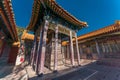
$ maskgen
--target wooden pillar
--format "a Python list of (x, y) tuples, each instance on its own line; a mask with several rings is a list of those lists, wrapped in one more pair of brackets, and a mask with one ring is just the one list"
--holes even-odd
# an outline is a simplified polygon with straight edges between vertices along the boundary
[(78, 61), (78, 65), (80, 65), (80, 55), (78, 46), (77, 33), (75, 35), (76, 45), (77, 55)]
[(72, 31), (70, 31), (70, 49), (71, 53), (70, 51), (71, 55), (71, 61), (73, 67), (75, 65), (74, 60), (74, 55), (73, 46), (72, 35)]
[(106, 43), (106, 52), (108, 55), (109, 51), (109, 47), (107, 41)]
[(37, 47), (36, 60), (36, 64), (35, 69), (36, 73), (38, 73), (38, 69), (40, 56), (40, 46), (42, 43), (42, 33), (43, 31), (41, 26), (40, 31), (40, 35), (39, 33), (40, 36), (38, 44), (37, 42)]
[[(33, 53), (34, 46), (35, 42), (35, 36), (34, 38), (33, 45), (31, 51), (30, 58), (30, 62), (32, 63)], [(31, 65), (32, 65), (32, 64), (31, 64)]]
[(39, 53), (39, 61), (38, 66), (39, 64), (38, 69), (37, 75), (38, 73), (38, 75), (42, 75), (43, 74), (44, 66), (45, 58), (46, 46), (47, 32), (49, 24), (48, 20), (46, 20), (45, 19), (44, 24), (42, 31), (42, 36), (41, 34), (42, 38), (40, 40)]
[(36, 41), (36, 46), (34, 58), (33, 64), (35, 64), (34, 66), (34, 70), (35, 69), (37, 56), (37, 51), (38, 45), (38, 41)]
[(71, 58), (70, 57), (70, 50), (69, 52), (70, 49), (68, 43), (67, 46), (67, 50), (66, 48), (67, 52), (67, 59)]
[(119, 45), (116, 40), (113, 40), (115, 45), (117, 49), (117, 51), (118, 53), (120, 49), (119, 49), (118, 45)]
[(102, 45), (102, 52), (105, 53), (105, 47), (103, 42)]
[(36, 50), (36, 48), (37, 38), (35, 33), (34, 39), (34, 43), (32, 51), (31, 62), (32, 67), (33, 65), (35, 56)]
[(99, 59), (101, 56), (100, 55), (100, 51), (99, 46), (97, 40), (95, 40), (96, 48), (98, 55)]
[(58, 60), (58, 26), (56, 26), (55, 31), (55, 48), (54, 61), (54, 69), (56, 72), (58, 64), (57, 58)]
[(110, 43), (111, 42), (108, 42), (109, 53), (112, 53), (112, 49)]

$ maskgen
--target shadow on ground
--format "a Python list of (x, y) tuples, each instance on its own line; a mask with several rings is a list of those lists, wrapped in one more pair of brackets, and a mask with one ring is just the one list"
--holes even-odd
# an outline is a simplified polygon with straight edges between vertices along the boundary
[(120, 80), (120, 68), (116, 67), (115, 67), (100, 65), (99, 64), (95, 62), (92, 62), (84, 66), (82, 66), (71, 68), (64, 70), (57, 72), (59, 73), (54, 73), (44, 74), (43, 77), (40, 77), (36, 76), (29, 79), (30, 80)]
[(1, 58), (0, 59), (0, 78), (3, 78), (7, 76), (12, 73), (14, 66), (13, 64), (8, 64), (6, 60), (7, 59)]

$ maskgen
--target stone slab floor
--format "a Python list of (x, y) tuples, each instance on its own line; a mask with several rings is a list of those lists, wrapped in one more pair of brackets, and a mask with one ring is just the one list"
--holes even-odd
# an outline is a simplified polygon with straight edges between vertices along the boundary
[(20, 78), (23, 79), (24, 78), (24, 80), (26, 80), (24, 77), (25, 76), (27, 76), (26, 73), (25, 69), (23, 69), (25, 68), (20, 66), (18, 69), (18, 66), (15, 70), (15, 65), (13, 64), (8, 64), (8, 55), (9, 55), (7, 51), (5, 49), (4, 53), (0, 58), (0, 80), (19, 80)]
[(97, 63), (94, 63), (87, 65), (73, 72), (60, 76), (52, 79), (53, 80), (120, 80), (120, 68), (111, 67), (100, 65), (95, 64)]
[[(76, 67), (60, 71), (57, 73), (50, 73), (46, 74), (42, 77), (32, 76), (31, 78), (29, 75), (29, 80), (120, 80), (120, 68), (113, 67), (101, 65), (97, 65), (96, 62), (93, 62), (89, 63), (89, 64), (78, 67)], [(33, 73), (32, 75), (34, 75)]]
[[(96, 62), (92, 61), (86, 61), (86, 60), (81, 63), (82, 65), (82, 66), (70, 68), (71, 67), (67, 68), (66, 68), (63, 70), (58, 71), (58, 73), (54, 73), (48, 69), (46, 67), (45, 70), (45, 75), (44, 73), (43, 77), (38, 77), (33, 70), (29, 64), (26, 68), (25, 66), (26, 72), (23, 69), (16, 74), (12, 73), (13, 67), (13, 65), (5, 65), (7, 64), (3, 62), (6, 62), (5, 59), (0, 59), (1, 60), (0, 63), (0, 80), (28, 80), (26, 79), (19, 79), (20, 74), (24, 75), (23, 74), (27, 75), (26, 74), (27, 72), (29, 79), (30, 80), (120, 80), (120, 68), (107, 66), (101, 65), (97, 65)], [(85, 64), (86, 63), (88, 64)]]

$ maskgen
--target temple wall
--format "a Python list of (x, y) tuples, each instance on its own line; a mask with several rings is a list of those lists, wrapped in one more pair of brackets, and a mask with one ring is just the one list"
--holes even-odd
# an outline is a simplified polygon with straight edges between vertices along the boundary
[(8, 61), (8, 63), (15, 63), (17, 55), (19, 48), (20, 47), (16, 46), (12, 45), (10, 49)]
[(6, 43), (2, 40), (0, 40), (0, 58), (2, 56)]
[[(109, 65), (114, 66), (120, 66), (120, 61), (119, 63), (120, 57), (120, 40), (119, 36), (114, 36), (110, 37), (107, 37), (107, 41), (105, 37), (105, 40), (104, 38), (100, 38), (97, 40), (100, 54), (100, 58), (97, 51), (97, 47), (96, 46), (98, 45), (95, 44), (95, 40), (90, 40), (92, 41), (82, 43), (82, 46), (80, 42), (79, 47), (81, 46), (82, 48), (82, 53), (83, 51), (82, 55), (80, 52), (81, 56), (81, 58), (84, 59), (92, 59), (99, 60), (99, 62), (98, 60), (99, 64), (105, 64), (111, 66)], [(92, 55), (89, 55), (90, 54)]]
[(2, 45), (0, 58), (3, 59), (4, 59), (4, 63), (8, 63), (8, 61), (10, 50), (10, 45), (9, 45), (4, 41), (3, 40), (3, 45)]

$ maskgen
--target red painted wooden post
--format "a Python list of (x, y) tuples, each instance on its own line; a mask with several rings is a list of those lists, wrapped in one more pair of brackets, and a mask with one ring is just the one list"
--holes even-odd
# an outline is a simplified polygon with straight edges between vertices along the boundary
[(78, 45), (77, 34), (75, 34), (76, 45), (77, 55), (78, 61), (78, 65), (80, 65), (80, 55)]
[(56, 26), (55, 31), (55, 48), (54, 61), (54, 70), (56, 71), (57, 70), (58, 62), (57, 63), (58, 55), (58, 50), (57, 52), (58, 48), (58, 26)]
[(74, 60), (74, 55), (73, 46), (72, 35), (72, 31), (70, 31), (70, 45), (71, 57), (71, 62), (73, 67), (75, 65)]
[(39, 51), (40, 53), (39, 58), (40, 56), (39, 60), (39, 64), (38, 69), (39, 67), (38, 71), (39, 69), (38, 74), (42, 75), (40, 74), (43, 74), (44, 66), (45, 58), (46, 46), (47, 32), (49, 24), (48, 20), (45, 20), (42, 34), (42, 38), (40, 42), (41, 43), (43, 44), (40, 44), (40, 48)]

